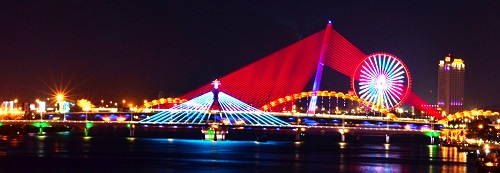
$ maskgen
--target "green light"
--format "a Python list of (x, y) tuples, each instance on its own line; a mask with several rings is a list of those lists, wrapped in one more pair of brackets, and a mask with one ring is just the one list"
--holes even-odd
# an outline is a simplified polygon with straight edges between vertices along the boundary
[(33, 126), (41, 128), (50, 127), (50, 124), (46, 122), (36, 122), (32, 124), (34, 125)]
[(424, 133), (426, 136), (433, 137), (439, 137), (440, 135), (440, 133), (436, 131), (428, 131)]
[(93, 124), (89, 122), (87, 122), (85, 126), (88, 130), (89, 129), (94, 126), (93, 125)]
[(210, 130), (212, 129), (208, 130), (207, 131), (207, 135), (213, 136), (214, 134), (214, 130)]
[(133, 128), (135, 129), (135, 124), (127, 124), (126, 127), (130, 129)]
[(0, 126), (2, 126), (3, 125), (0, 121)]

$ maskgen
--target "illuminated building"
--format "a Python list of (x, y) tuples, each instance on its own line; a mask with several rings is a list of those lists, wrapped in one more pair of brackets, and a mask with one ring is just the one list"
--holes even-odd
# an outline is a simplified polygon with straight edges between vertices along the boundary
[(437, 102), (440, 109), (443, 114), (452, 114), (463, 110), (464, 92), (464, 83), (465, 65), (462, 59), (455, 59), (451, 60), (451, 56), (449, 55), (445, 57), (445, 60), (440, 60), (438, 74), (438, 91)]

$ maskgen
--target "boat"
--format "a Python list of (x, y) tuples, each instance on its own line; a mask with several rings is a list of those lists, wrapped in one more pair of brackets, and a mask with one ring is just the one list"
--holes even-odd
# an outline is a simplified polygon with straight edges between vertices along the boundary
[(258, 136), (256, 141), (259, 142), (267, 142), (268, 138), (267, 140), (267, 135), (260, 135), (262, 136)]
[(497, 149), (492, 149), (486, 144), (483, 150), (482, 149), (477, 157), (477, 166), (478, 172), (500, 172), (499, 162), (500, 160), (499, 150)]

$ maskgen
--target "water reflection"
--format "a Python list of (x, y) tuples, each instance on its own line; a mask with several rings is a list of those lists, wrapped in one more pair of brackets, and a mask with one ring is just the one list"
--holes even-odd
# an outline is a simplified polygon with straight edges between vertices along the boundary
[[(444, 147), (436, 145), (373, 143), (368, 144), (343, 142), (299, 142), (285, 141), (281, 142), (227, 141), (214, 141), (131, 137), (85, 137), (69, 134), (47, 134), (43, 135), (28, 135), (0, 136), (0, 159), (12, 156), (23, 158), (36, 157), (41, 157), (44, 164), (50, 164), (57, 158), (61, 158), (74, 161), (87, 161), (106, 162), (113, 161), (113, 171), (122, 172), (139, 172), (144, 169), (148, 172), (155, 172), (167, 170), (182, 172), (192, 172), (187, 170), (193, 169), (206, 170), (220, 170), (224, 172), (322, 172), (444, 172), (467, 172), (475, 169), (467, 164), (466, 153), (460, 152), (454, 147)], [(68, 161), (65, 166), (69, 168), (75, 163)], [(128, 159), (134, 159), (132, 168)], [(89, 167), (88, 170), (99, 170), (96, 168)], [(64, 162), (60, 159), (55, 162)]]
[(45, 141), (46, 136), (42, 135), (38, 135), (40, 136), (37, 136), (37, 138), (39, 141), (37, 143), (37, 147), (36, 149), (38, 158), (39, 157), (44, 157), (45, 155), (45, 147), (44, 143), (45, 145), (44, 139)]

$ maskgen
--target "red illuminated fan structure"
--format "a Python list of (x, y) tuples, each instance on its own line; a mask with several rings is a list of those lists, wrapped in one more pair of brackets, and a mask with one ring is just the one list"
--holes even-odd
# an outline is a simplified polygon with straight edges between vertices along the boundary
[[(218, 78), (224, 85), (224, 91), (234, 97), (254, 107), (261, 107), (273, 100), (289, 95), (302, 92), (310, 80), (314, 79), (311, 97), (308, 108), (308, 113), (314, 114), (316, 105), (316, 93), (326, 89), (321, 87), (322, 70), (324, 66), (330, 68), (356, 80), (360, 79), (359, 76), (352, 76), (361, 70), (360, 64), (367, 60), (367, 55), (361, 51), (331, 27), (330, 22), (325, 29), (311, 35), (295, 43), (262, 58), (237, 70)], [(381, 58), (379, 65), (386, 62), (386, 66), (396, 67), (396, 64), (403, 66), (405, 80), (402, 84), (401, 90), (397, 90), (402, 94), (392, 94), (394, 99), (389, 96), (384, 100), (397, 100), (392, 103), (385, 104), (385, 108), (393, 108), (399, 106), (408, 97), (406, 104), (412, 106), (416, 109), (428, 112), (428, 114), (439, 118), (442, 116), (434, 110), (421, 106), (429, 104), (416, 94), (410, 90), (410, 76), (406, 67), (400, 60), (387, 54), (386, 58)], [(212, 89), (212, 85), (208, 83), (181, 96), (180, 98), (191, 99), (201, 95)], [(357, 82), (353, 82), (353, 86), (359, 87)]]
[(408, 69), (402, 61), (395, 56), (385, 53), (376, 53), (370, 55), (360, 63), (356, 69), (352, 78), (352, 85), (358, 97), (374, 103), (376, 109), (386, 109), (391, 110), (401, 105), (408, 96), (411, 86), (411, 78)]

